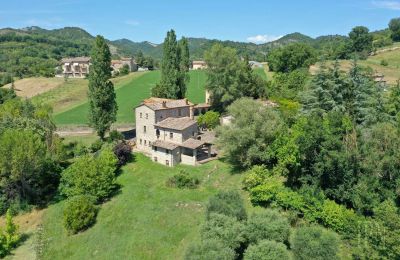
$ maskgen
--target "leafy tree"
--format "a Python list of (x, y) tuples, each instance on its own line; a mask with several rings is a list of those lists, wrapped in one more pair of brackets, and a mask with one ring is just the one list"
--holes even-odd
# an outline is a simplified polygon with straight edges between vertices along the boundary
[(218, 240), (225, 246), (231, 248), (235, 250), (239, 249), (246, 239), (244, 233), (244, 225), (240, 222), (234, 217), (226, 216), (226, 215), (211, 213), (208, 219), (202, 227), (200, 232), (202, 240), (211, 240), (213, 239)]
[(250, 190), (255, 187), (264, 184), (273, 174), (264, 166), (256, 165), (246, 172), (244, 177), (243, 180), (243, 186), (245, 190)]
[(31, 130), (7, 129), (0, 133), (0, 195), (6, 202), (6, 206), (15, 203), (40, 204), (45, 202), (55, 189), (58, 183), (58, 171), (50, 153), (48, 151), (46, 144), (41, 136)]
[(244, 254), (244, 259), (247, 260), (276, 260), (291, 259), (291, 258), (290, 254), (285, 245), (285, 244), (279, 242), (264, 240), (257, 243), (259, 244), (254, 245), (250, 245), (246, 250)]
[(89, 75), (89, 90), (88, 95), (90, 108), (89, 109), (89, 117), (90, 125), (93, 126), (100, 138), (104, 140), (105, 133), (109, 130), (112, 123), (116, 121), (117, 106), (113, 83), (110, 81), (111, 75), (111, 54), (108, 46), (105, 40), (102, 36), (97, 36), (91, 52), (91, 64)]
[(212, 129), (216, 128), (220, 123), (220, 115), (218, 112), (212, 111), (207, 111), (204, 115), (200, 115), (197, 119), (197, 121), (198, 125), (211, 130)]
[(142, 67), (143, 66), (145, 62), (145, 58), (142, 51), (140, 50), (136, 53), (135, 58), (135, 60), (139, 67)]
[(112, 150), (106, 147), (105, 149), (101, 150), (100, 154), (96, 157), (89, 155), (84, 155), (76, 159), (76, 161), (63, 172), (61, 176), (61, 182), (59, 187), (61, 194), (69, 197), (81, 195), (88, 195), (93, 197), (98, 202), (103, 200), (109, 197), (115, 189), (116, 185), (115, 181), (116, 177), (116, 169), (117, 159)]
[(15, 98), (16, 98), (16, 94), (14, 89), (13, 88), (9, 89), (4, 88), (0, 88), (0, 105), (8, 100)]
[(367, 56), (372, 50), (372, 46), (373, 38), (371, 34), (369, 33), (369, 29), (363, 26), (358, 26), (353, 28), (351, 32), (349, 34), (350, 39), (352, 43), (352, 48), (354, 52), (363, 53), (361, 52), (366, 52)]
[(119, 167), (123, 166), (124, 165), (132, 159), (132, 147), (128, 144), (124, 142), (119, 142), (113, 147), (113, 151), (118, 160), (117, 165)]
[(389, 28), (391, 32), (391, 37), (393, 41), (400, 41), (400, 18), (392, 18), (389, 24)]
[(129, 65), (125, 64), (119, 71), (119, 73), (122, 77), (124, 75), (128, 75), (130, 71), (130, 69)]
[(213, 239), (209, 240), (203, 240), (196, 244), (190, 246), (185, 254), (185, 260), (200, 260), (204, 259), (227, 260), (235, 260), (236, 255), (234, 250), (226, 246), (218, 239)]
[(69, 234), (75, 234), (86, 229), (92, 225), (93, 225), (96, 219), (97, 209), (90, 197), (82, 195), (80, 196), (76, 196), (69, 199), (66, 204), (63, 214), (63, 223), (65, 227)]
[(233, 117), (232, 123), (228, 126), (222, 126), (216, 130), (219, 136), (218, 145), (221, 147), (229, 162), (238, 167), (243, 168), (247, 168), (257, 164), (267, 164), (269, 160), (269, 154), (270, 146), (281, 131), (285, 128), (279, 114), (271, 108), (265, 107), (259, 102), (247, 98), (243, 98), (234, 102), (228, 109), (228, 114)]
[(239, 220), (243, 220), (247, 219), (247, 214), (244, 205), (243, 201), (240, 195), (237, 191), (221, 191), (209, 199), (206, 210), (206, 215), (208, 219), (212, 213), (222, 214), (228, 216), (233, 217)]
[(334, 232), (326, 230), (320, 227), (316, 226), (312, 226), (310, 227), (303, 227), (296, 229), (291, 239), (291, 248), (295, 259), (304, 260), (312, 259), (321, 260), (338, 259), (339, 245), (340, 241), (338, 237)]
[(314, 49), (310, 46), (306, 44), (302, 43), (294, 43), (273, 50), (269, 53), (268, 58), (269, 66), (272, 71), (279, 72), (291, 72), (297, 69), (303, 68), (307, 68), (315, 62), (315, 57), (316, 57)]
[(254, 214), (251, 216), (249, 218), (246, 225), (246, 236), (250, 244), (256, 244), (263, 240), (271, 240), (284, 243), (288, 241), (290, 229), (290, 225), (288, 220), (284, 217), (277, 211), (273, 210), (264, 210), (263, 212)]
[(186, 85), (189, 79), (188, 73), (189, 67), (188, 68), (189, 60), (189, 52), (187, 40), (184, 38), (178, 43), (176, 39), (175, 30), (167, 31), (167, 35), (164, 41), (163, 46), (163, 57), (161, 67), (161, 82), (152, 89), (152, 95), (158, 97), (174, 99), (181, 99), (185, 97), (186, 93)]
[(279, 72), (274, 74), (273, 79), (271, 86), (271, 95), (275, 97), (280, 97), (288, 99), (295, 99), (299, 92), (303, 91), (305, 87), (308, 80), (309, 74), (307, 70), (303, 69), (296, 69), (296, 70), (286, 73)]
[(266, 83), (258, 74), (254, 73), (254, 72), (249, 62), (249, 59), (247, 55), (246, 55), (244, 59), (241, 63), (242, 68), (241, 71), (241, 80), (240, 80), (242, 83), (243, 95), (248, 97), (252, 97), (256, 99), (267, 96), (266, 89)]

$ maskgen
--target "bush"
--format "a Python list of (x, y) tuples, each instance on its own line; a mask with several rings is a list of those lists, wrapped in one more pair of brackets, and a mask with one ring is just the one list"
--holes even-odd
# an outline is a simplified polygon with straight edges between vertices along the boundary
[(100, 151), (104, 143), (101, 139), (99, 139), (97, 140), (91, 144), (90, 149), (91, 152), (94, 153), (99, 151), (99, 149)]
[(119, 71), (119, 75), (123, 76), (124, 75), (128, 75), (130, 71), (130, 69), (129, 65), (125, 64)]
[(4, 230), (3, 231), (0, 227), (0, 258), (1, 258), (7, 255), (11, 250), (17, 246), (20, 241), (21, 237), (18, 231), (18, 226), (14, 224), (12, 214), (10, 209), (8, 209), (6, 215), (6, 222)]
[(381, 59), (380, 65), (384, 66), (388, 66), (389, 64), (387, 60), (383, 59), (382, 61)]
[(95, 223), (97, 213), (97, 209), (94, 203), (92, 198), (88, 196), (76, 196), (68, 200), (66, 206), (64, 210), (64, 226), (67, 230), (69, 234), (75, 234), (86, 229)]
[(266, 181), (271, 175), (270, 171), (264, 166), (257, 166), (252, 166), (251, 170), (247, 171), (243, 180), (243, 185), (245, 190), (250, 190), (255, 187), (265, 183)]
[(219, 241), (225, 246), (231, 248), (235, 250), (240, 248), (245, 241), (244, 226), (243, 224), (233, 217), (226, 216), (221, 214), (215, 214), (213, 213), (205, 223), (202, 227), (200, 232), (202, 240), (207, 240), (214, 239)]
[(235, 260), (235, 254), (234, 250), (230, 248), (225, 246), (218, 240), (213, 239), (211, 240), (204, 240), (197, 244), (191, 245), (188, 249), (185, 255), (185, 260), (204, 260), (208, 259), (217, 260)]
[(181, 188), (188, 188), (192, 189), (197, 187), (198, 186), (200, 182), (198, 178), (194, 176), (190, 176), (187, 172), (183, 171), (181, 171), (177, 174), (176, 174), (168, 179), (167, 182), (167, 186), (172, 187)]
[(209, 129), (213, 129), (219, 125), (220, 123), (220, 115), (218, 112), (212, 111), (207, 111), (204, 115), (200, 115), (197, 120), (198, 124), (199, 125), (205, 128)]
[(124, 165), (132, 159), (132, 147), (128, 144), (124, 142), (120, 142), (114, 146), (113, 151), (118, 160), (117, 165), (119, 167), (120, 167)]
[(282, 243), (277, 242), (273, 241), (264, 240), (255, 245), (250, 245), (247, 249), (244, 254), (244, 259), (247, 260), (284, 260), (289, 259), (291, 258), (289, 252), (284, 244)]
[(310, 227), (301, 227), (296, 230), (291, 238), (291, 246), (295, 259), (304, 260), (314, 259), (317, 260), (334, 260), (338, 259), (339, 245), (340, 241), (337, 235), (333, 232), (317, 226)]
[(235, 191), (222, 191), (210, 198), (206, 209), (206, 213), (207, 219), (209, 218), (211, 213), (217, 213), (222, 214), (228, 216), (234, 217), (239, 220), (243, 220), (247, 219), (247, 214), (245, 209), (244, 204), (239, 192)]
[(116, 185), (115, 181), (116, 175), (116, 169), (117, 159), (112, 150), (108, 148), (104, 148), (97, 157), (90, 155), (85, 155), (79, 158), (69, 167), (63, 171), (59, 188), (62, 195), (69, 197), (80, 195), (88, 195), (94, 197), (97, 202), (101, 201), (110, 196), (115, 189)]
[(250, 216), (247, 222), (246, 229), (246, 236), (249, 243), (254, 244), (258, 243), (262, 240), (271, 240), (279, 242), (287, 242), (289, 237), (290, 229), (290, 225), (288, 219), (282, 216), (278, 211), (274, 210), (266, 210), (264, 211)]
[(110, 141), (119, 141), (124, 139), (124, 138), (123, 134), (122, 134), (116, 130), (112, 130), (111, 132), (110, 130), (109, 137)]

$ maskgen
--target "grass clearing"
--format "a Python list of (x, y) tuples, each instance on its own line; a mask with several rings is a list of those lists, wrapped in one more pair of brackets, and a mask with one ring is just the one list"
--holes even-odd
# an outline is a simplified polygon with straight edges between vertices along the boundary
[[(151, 96), (151, 88), (155, 86), (159, 81), (161, 76), (160, 71), (152, 71), (140, 75), (139, 77), (131, 78), (128, 80), (118, 83), (118, 87), (116, 87), (116, 93), (118, 106), (117, 123), (135, 123), (133, 108), (139, 105), (142, 100)], [(88, 113), (89, 105), (85, 96), (84, 103), (74, 107), (55, 114), (54, 118), (57, 125), (69, 125), (67, 124), (82, 125), (87, 124)], [(189, 100), (195, 103), (200, 103), (205, 101), (205, 92), (204, 88), (206, 80), (206, 75), (204, 71), (199, 70), (190, 71), (190, 82), (188, 85), (187, 96)]]
[[(204, 210), (209, 197), (220, 190), (235, 189), (240, 189), (241, 183), (241, 174), (232, 174), (230, 166), (220, 161), (215, 161), (196, 167), (179, 165), (178, 167), (170, 168), (153, 162), (142, 154), (136, 154), (136, 161), (124, 167), (123, 172), (118, 178), (118, 182), (121, 186), (120, 193), (102, 206), (95, 225), (85, 232), (72, 236), (68, 236), (62, 225), (62, 214), (65, 202), (61, 202), (53, 205), (47, 209), (43, 219), (45, 234), (48, 242), (45, 253), (45, 259), (182, 259), (187, 246), (193, 241), (197, 239), (200, 225), (204, 220)], [(168, 178), (181, 170), (185, 170), (201, 179), (201, 184), (198, 189), (178, 189), (166, 187), (165, 183)], [(246, 205), (251, 210), (250, 202), (246, 198)]]

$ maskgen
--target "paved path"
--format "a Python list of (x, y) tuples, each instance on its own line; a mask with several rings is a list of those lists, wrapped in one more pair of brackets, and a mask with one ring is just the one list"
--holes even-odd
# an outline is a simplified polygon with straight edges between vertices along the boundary
[[(54, 132), (57, 134), (61, 137), (68, 136), (73, 136), (90, 135), (96, 132), (91, 127), (83, 126), (72, 126), (70, 127), (60, 127)], [(125, 125), (123, 126), (118, 126), (112, 127), (111, 131), (112, 130), (116, 130), (119, 132), (134, 132), (135, 128), (132, 126)]]

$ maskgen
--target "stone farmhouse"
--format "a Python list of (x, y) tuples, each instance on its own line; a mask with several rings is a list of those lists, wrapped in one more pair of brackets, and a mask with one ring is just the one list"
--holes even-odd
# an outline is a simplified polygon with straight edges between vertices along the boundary
[(64, 76), (76, 78), (83, 78), (87, 76), (89, 72), (90, 61), (90, 57), (75, 57), (73, 58), (63, 58), (61, 61), (62, 73)]
[(113, 72), (118, 71), (125, 65), (128, 65), (131, 73), (132, 72), (138, 71), (138, 66), (134, 59), (132, 58), (122, 58), (119, 60), (112, 60), (111, 63), (111, 67), (113, 68)]
[(135, 108), (136, 124), (136, 141), (137, 149), (150, 156), (153, 161), (171, 167), (180, 163), (190, 165), (197, 165), (200, 161), (205, 160), (211, 157), (211, 147), (212, 143), (200, 133), (197, 123), (194, 119), (194, 115), (208, 110), (211, 105), (205, 104), (194, 105), (186, 99), (177, 100), (156, 98), (152, 97), (143, 101), (140, 105)]
[[(62, 75), (58, 76), (65, 76), (73, 78), (83, 78), (87, 77), (89, 73), (90, 61), (90, 57), (74, 57), (70, 58), (63, 58), (61, 61)], [(111, 65), (113, 71), (119, 71), (125, 64), (129, 66), (131, 72), (137, 71), (138, 67), (136, 63), (133, 58), (123, 58), (120, 60), (112, 60)]]
[(206, 69), (207, 67), (207, 65), (205, 61), (193, 61), (192, 64), (192, 68), (193, 70)]

